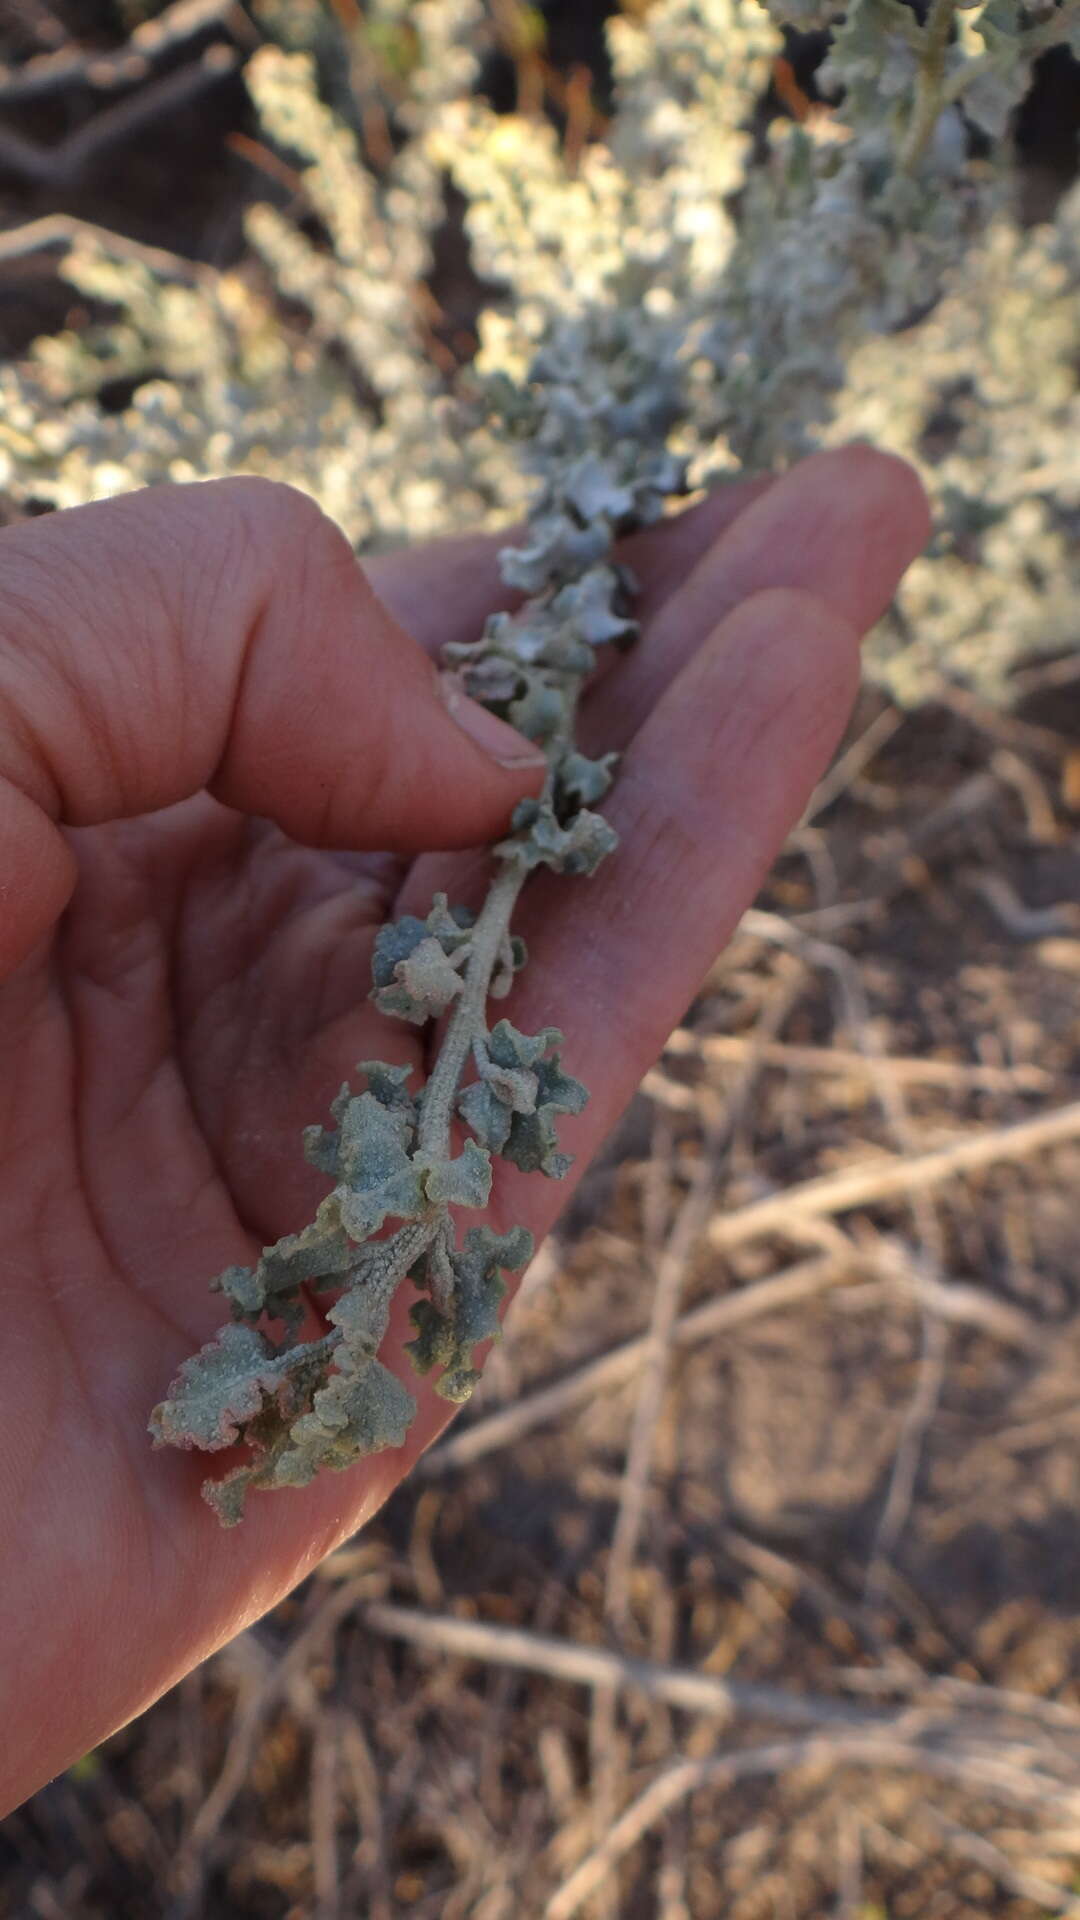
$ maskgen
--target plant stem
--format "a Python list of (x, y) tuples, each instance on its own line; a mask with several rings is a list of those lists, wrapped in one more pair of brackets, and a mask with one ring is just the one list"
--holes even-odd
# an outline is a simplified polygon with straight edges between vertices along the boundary
[(945, 102), (945, 60), (959, 0), (933, 0), (922, 36), (921, 56), (914, 108), (899, 162), (900, 172), (911, 175), (916, 171), (932, 136)]
[(463, 1068), (484, 1018), (491, 978), (501, 949), (507, 937), (511, 916), (528, 870), (520, 859), (507, 859), (492, 882), (483, 907), (473, 929), (470, 953), (463, 977), (463, 987), (422, 1096), (417, 1145), (440, 1158), (447, 1155), (454, 1102)]
[[(464, 1066), (486, 1025), (485, 1012), (492, 975), (508, 936), (513, 912), (529, 870), (523, 861), (510, 857), (504, 858), (500, 870), (492, 881), (482, 909), (473, 928), (469, 956), (463, 974), (463, 986), (421, 1099), (417, 1145), (441, 1159), (448, 1154), (454, 1104)], [(577, 701), (584, 683), (583, 677), (571, 676), (574, 698), (567, 726), (547, 742), (549, 766), (540, 802), (550, 804), (554, 795), (556, 765), (563, 750), (572, 747)]]

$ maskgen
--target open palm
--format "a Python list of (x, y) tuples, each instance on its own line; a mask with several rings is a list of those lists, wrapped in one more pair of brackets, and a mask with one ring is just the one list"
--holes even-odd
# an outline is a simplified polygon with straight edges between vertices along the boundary
[[(500, 595), (492, 541), (459, 542), (375, 564), (369, 593), (338, 535), (290, 490), (244, 481), (147, 493), (0, 534), (0, 968), (0, 1209), (4, 1340), (0, 1344), (0, 1527), (3, 1536), (0, 1808), (9, 1806), (133, 1714), (277, 1600), (375, 1509), (451, 1414), (402, 1358), (403, 1307), (382, 1350), (420, 1404), (408, 1444), (301, 1490), (253, 1497), (244, 1526), (225, 1535), (197, 1493), (205, 1459), (150, 1451), (146, 1419), (180, 1362), (223, 1318), (207, 1279), (309, 1218), (327, 1183), (299, 1158), (298, 1138), (361, 1058), (420, 1059), (420, 1041), (366, 1002), (373, 934), (389, 914), (426, 909), (435, 887), (474, 903), (483, 886), (482, 846), (536, 781), (536, 768), (493, 761), (450, 718), (419, 649), (470, 637)], [(609, 811), (623, 844), (591, 882), (534, 881), (520, 916), (531, 959), (509, 1006), (516, 1025), (563, 1027), (568, 1067), (591, 1087), (589, 1108), (564, 1131), (581, 1167), (609, 1129), (747, 902), (838, 738), (856, 681), (855, 634), (875, 618), (926, 532), (921, 496), (908, 469), (864, 449), (815, 458), (775, 485), (739, 487), (628, 543), (643, 586), (642, 644), (588, 695), (585, 747), (625, 754)], [(493, 1223), (546, 1231), (570, 1188), (506, 1170), (495, 1180)]]

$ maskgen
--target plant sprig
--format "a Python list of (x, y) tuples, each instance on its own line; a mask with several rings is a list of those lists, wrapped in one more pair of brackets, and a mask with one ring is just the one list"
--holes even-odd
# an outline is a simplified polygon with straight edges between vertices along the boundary
[[(524, 1033), (503, 1017), (489, 1025), (489, 1002), (505, 997), (527, 956), (510, 923), (522, 888), (536, 867), (588, 876), (616, 844), (616, 834), (595, 808), (614, 778), (616, 755), (587, 759), (573, 739), (579, 700), (603, 647), (630, 645), (638, 631), (629, 609), (635, 582), (610, 554), (616, 537), (658, 516), (665, 497), (684, 486), (681, 461), (632, 433), (618, 382), (562, 411), (561, 438), (531, 520), (528, 543), (501, 555), (504, 578), (530, 595), (518, 612), (493, 614), (477, 642), (444, 648), (444, 663), (468, 692), (544, 748), (548, 768), (542, 794), (517, 805), (507, 834), (492, 850), (495, 871), (477, 915), (438, 894), (425, 918), (409, 915), (381, 928), (374, 946), (372, 998), (380, 1012), (418, 1026), (447, 1018), (426, 1084), (411, 1089), (412, 1069), (376, 1061), (360, 1062), (361, 1089), (344, 1086), (330, 1107), (335, 1126), (306, 1128), (303, 1152), (334, 1183), (307, 1226), (267, 1247), (254, 1267), (231, 1267), (211, 1283), (229, 1302), (233, 1320), (183, 1366), (149, 1421), (155, 1443), (216, 1452), (242, 1442), (249, 1457), (202, 1490), (225, 1526), (240, 1521), (249, 1489), (305, 1485), (323, 1468), (338, 1469), (404, 1440), (417, 1408), (410, 1392), (378, 1358), (396, 1292), (408, 1281), (417, 1289), (408, 1351), (417, 1374), (439, 1371), (435, 1390), (452, 1402), (467, 1400), (479, 1378), (476, 1349), (498, 1334), (505, 1273), (521, 1269), (533, 1251), (528, 1231), (472, 1227), (458, 1244), (454, 1210), (487, 1205), (495, 1156), (558, 1180), (572, 1164), (557, 1142), (559, 1118), (582, 1110), (588, 1090), (562, 1069), (557, 1028)], [(492, 397), (517, 432), (554, 431), (564, 363), (546, 369), (541, 355), (524, 390), (495, 382)], [(302, 1332), (307, 1291), (335, 1291), (327, 1334), (313, 1341)], [(630, 353), (630, 336), (614, 340), (616, 366)], [(451, 1136), (459, 1120), (469, 1133), (457, 1154)], [(619, 334), (619, 314), (605, 322)]]

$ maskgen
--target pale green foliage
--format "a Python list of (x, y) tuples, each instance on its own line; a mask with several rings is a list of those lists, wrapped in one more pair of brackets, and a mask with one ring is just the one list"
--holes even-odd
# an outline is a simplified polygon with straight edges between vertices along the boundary
[(778, 26), (788, 25), (804, 33), (829, 27), (845, 10), (841, 0), (763, 0), (766, 10)]
[[(278, 288), (310, 311), (314, 325), (291, 334), (279, 319), (272, 288), (263, 289), (250, 269), (220, 274), (190, 271), (174, 284), (102, 241), (81, 240), (68, 258), (65, 272), (81, 293), (120, 309), (113, 323), (39, 342), (28, 369), (0, 368), (0, 484), (15, 496), (66, 506), (149, 483), (212, 477), (240, 470), (286, 479), (309, 490), (360, 546), (383, 545), (503, 519), (522, 510), (525, 492), (515, 463), (484, 422), (452, 418), (425, 348), (418, 283), (430, 264), (430, 233), (442, 215), (441, 177), (427, 137), (446, 96), (470, 85), (475, 65), (468, 43), (481, 8), (433, 1), (406, 10), (415, 61), (395, 110), (411, 133), (386, 176), (376, 183), (359, 160), (355, 134), (331, 118), (317, 96), (309, 55), (264, 48), (247, 64), (247, 79), (268, 133), (302, 162), (306, 197), (327, 226), (332, 248), (317, 248), (269, 205), (251, 209), (247, 237)], [(101, 410), (92, 398), (109, 380), (150, 375), (120, 416)], [(405, 9), (379, 0), (377, 19), (391, 25)]]
[(830, 54), (820, 73), (821, 84), (828, 89), (844, 89), (846, 117), (856, 129), (883, 115), (902, 114), (915, 93), (920, 67), (921, 35), (910, 11), (898, 0), (862, 0), (860, 5), (845, 10), (843, 21), (834, 28)]
[(522, 1034), (503, 1018), (474, 1048), (478, 1078), (459, 1095), (456, 1109), (485, 1147), (509, 1160), (525, 1172), (542, 1172), (559, 1179), (569, 1170), (569, 1159), (557, 1151), (557, 1120), (560, 1115), (580, 1113), (588, 1099), (584, 1085), (561, 1071), (559, 1053), (553, 1050), (564, 1036), (556, 1029), (547, 1028), (533, 1036)]
[(249, 1326), (230, 1323), (199, 1353), (183, 1363), (170, 1399), (157, 1410), (156, 1428), (159, 1439), (215, 1451), (236, 1442), (244, 1425), (256, 1417), (266, 1403), (288, 1388), (288, 1375), (269, 1341)]
[(1080, 493), (1080, 190), (1075, 187), (1061, 204), (1054, 227), (1020, 234), (1005, 213), (997, 216), (934, 312), (918, 324), (886, 340), (870, 340), (854, 354), (831, 437), (867, 436), (913, 456), (935, 434), (946, 443), (927, 472), (937, 509), (938, 533), (928, 555), (915, 562), (901, 586), (895, 609), (871, 636), (871, 668), (901, 702), (915, 703), (949, 677), (966, 679), (992, 699), (1008, 698), (1010, 668), (1038, 654), (1074, 648), (1080, 568), (1076, 534)]
[[(495, 116), (469, 98), (486, 15), (481, 0), (372, 0), (363, 83), (384, 87), (401, 139), (390, 171), (377, 179), (359, 162), (355, 128), (332, 123), (314, 93), (305, 54), (265, 49), (247, 69), (266, 129), (302, 167), (306, 197), (326, 221), (333, 247), (314, 244), (270, 207), (253, 210), (249, 235), (272, 280), (311, 311), (315, 325), (287, 332), (268, 289), (249, 270), (164, 282), (147, 268), (80, 243), (67, 268), (79, 290), (115, 303), (113, 323), (40, 343), (30, 368), (0, 371), (0, 482), (15, 496), (68, 504), (153, 480), (255, 470), (308, 488), (362, 549), (505, 520), (523, 512), (540, 403), (564, 416), (586, 403), (601, 358), (636, 447), (647, 429), (685, 459), (692, 483), (741, 464), (770, 466), (842, 432), (864, 431), (915, 455), (937, 500), (947, 562), (911, 611), (899, 687), (915, 698), (931, 667), (1002, 687), (1010, 662), (1041, 640), (1020, 546), (1034, 539), (1051, 594), (1065, 603), (1080, 585), (1053, 486), (1042, 486), (1035, 512), (1019, 512), (1027, 491), (991, 414), (972, 401), (963, 485), (922, 454), (907, 415), (938, 416), (955, 377), (935, 308), (944, 287), (950, 333), (963, 339), (973, 394), (993, 388), (1002, 332), (982, 285), (982, 232), (1013, 233), (1007, 125), (1039, 51), (1059, 41), (1080, 44), (1078, 0), (998, 0), (952, 9), (925, 126), (917, 128), (922, 30), (900, 0), (861, 0), (839, 12), (825, 79), (840, 104), (827, 121), (770, 129), (764, 163), (751, 165), (748, 129), (781, 39), (757, 0), (657, 0), (643, 19), (615, 18), (610, 37), (622, 104), (608, 143), (592, 145), (572, 176), (545, 126)], [(453, 409), (430, 358), (417, 291), (427, 271), (445, 167), (466, 195), (476, 265), (507, 291), (481, 319), (480, 371), (492, 378), (489, 409)], [(289, 47), (317, 52), (339, 100), (349, 97), (329, 11), (315, 0), (260, 0), (259, 19)], [(510, 579), (536, 593), (550, 564), (573, 571), (597, 535), (539, 505)], [(1030, 383), (1043, 469), (1067, 473), (1073, 456), (1069, 404), (1040, 393), (1035, 355), (1015, 372)], [(107, 379), (152, 374), (120, 416), (100, 411), (93, 397)], [(964, 503), (987, 489), (1013, 493), (1009, 523), (984, 527)], [(1062, 256), (1061, 236), (1047, 228), (1022, 242), (1028, 271)], [(1076, 288), (1067, 271), (1050, 277), (1058, 332), (1068, 333)], [(555, 715), (548, 692), (536, 683), (518, 696), (532, 728)], [(994, 138), (994, 158), (971, 163), (964, 114)], [(539, 351), (561, 378), (542, 394), (525, 376)], [(805, 4), (774, 2), (775, 20), (810, 25)], [(895, 654), (895, 631), (871, 649), (871, 667)], [(1054, 613), (1041, 644), (1053, 646), (1061, 624)], [(866, 386), (877, 367), (878, 403)]]
[[(288, 479), (312, 492), (362, 549), (525, 515), (526, 531), (502, 556), (503, 578), (526, 598), (445, 659), (465, 690), (545, 748), (545, 792), (517, 809), (478, 915), (445, 900), (382, 931), (373, 958), (376, 1007), (416, 1028), (446, 1022), (426, 1084), (414, 1088), (405, 1069), (367, 1061), (333, 1104), (334, 1128), (308, 1128), (304, 1150), (332, 1185), (310, 1224), (217, 1280), (236, 1322), (182, 1369), (152, 1421), (158, 1441), (216, 1450), (242, 1440), (248, 1459), (206, 1492), (225, 1522), (238, 1520), (247, 1488), (292, 1485), (404, 1440), (414, 1402), (377, 1358), (398, 1288), (414, 1289), (412, 1360), (453, 1401), (477, 1380), (477, 1349), (496, 1333), (505, 1274), (528, 1259), (528, 1235), (471, 1228), (458, 1245), (453, 1209), (485, 1206), (498, 1160), (558, 1179), (569, 1167), (557, 1130), (587, 1097), (560, 1065), (558, 1032), (525, 1033), (487, 1013), (525, 958), (509, 927), (518, 892), (536, 866), (587, 876), (615, 843), (597, 807), (616, 773), (613, 755), (588, 760), (574, 744), (576, 703), (601, 649), (632, 644), (634, 580), (613, 556), (618, 537), (659, 517), (677, 495), (722, 471), (779, 465), (812, 446), (858, 433), (909, 452), (923, 467), (939, 507), (935, 555), (916, 565), (870, 652), (874, 668), (902, 698), (919, 698), (944, 671), (1002, 690), (1015, 659), (1068, 638), (1080, 580), (1069, 520), (1079, 501), (1080, 201), (1066, 200), (1053, 227), (1020, 235), (1013, 216), (1008, 128), (1040, 51), (1062, 40), (1080, 47), (1080, 0), (933, 0), (923, 16), (893, 0), (663, 0), (610, 26), (619, 105), (609, 133), (569, 164), (546, 124), (493, 114), (472, 93), (486, 10), (479, 0), (372, 0), (337, 64), (327, 52), (330, 15), (313, 0), (257, 0), (256, 16), (280, 41), (253, 56), (247, 74), (265, 133), (300, 174), (317, 241), (269, 206), (249, 214), (250, 263), (225, 275), (183, 266), (163, 277), (104, 242), (76, 246), (65, 271), (114, 318), (38, 345), (29, 366), (0, 372), (0, 481), (15, 497), (64, 504), (144, 483), (245, 469)], [(455, 392), (429, 351), (424, 300), (447, 176), (464, 197), (474, 267), (498, 290), (479, 320), (480, 352)], [(835, 104), (803, 126), (763, 125), (759, 111), (785, 26), (833, 25), (822, 82)], [(372, 172), (360, 139), (373, 101), (395, 137)], [(323, 1339), (301, 1338), (306, 1294), (334, 1293)], [(138, 383), (123, 414), (103, 412), (95, 397), (118, 374)], [(308, 323), (289, 331), (277, 295), (301, 305)], [(973, 152), (972, 126), (992, 141), (990, 159)], [(948, 444), (927, 451), (943, 416)]]
[(480, 1376), (471, 1360), (476, 1347), (499, 1334), (498, 1308), (506, 1289), (501, 1272), (519, 1269), (531, 1255), (531, 1237), (520, 1227), (501, 1237), (486, 1228), (468, 1230), (461, 1249), (447, 1255), (452, 1281), (450, 1312), (441, 1312), (432, 1301), (421, 1300), (411, 1313), (417, 1335), (408, 1348), (417, 1372), (424, 1375), (436, 1367), (443, 1369), (438, 1388), (446, 1399), (459, 1403), (469, 1397)]
[(445, 895), (439, 895), (425, 920), (410, 915), (382, 928), (376, 942), (373, 959), (374, 1001), (380, 1011), (420, 1024), (445, 1012), (452, 999), (462, 990), (461, 968), (468, 954), (474, 916), (459, 908), (451, 914)]
[(1067, 0), (989, 0), (974, 14), (960, 19), (958, 51), (950, 64), (949, 80), (952, 97), (962, 100), (966, 115), (995, 140), (1005, 136), (1012, 115), (1030, 85), (1034, 63), (1039, 54), (1055, 44), (1067, 43), (1074, 53), (1080, 51), (1080, 16)]

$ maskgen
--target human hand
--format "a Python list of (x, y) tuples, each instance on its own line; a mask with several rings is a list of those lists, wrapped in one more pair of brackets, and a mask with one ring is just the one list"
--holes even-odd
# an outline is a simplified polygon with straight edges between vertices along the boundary
[[(256, 480), (156, 490), (30, 522), (0, 533), (0, 1041), (0, 1210), (4, 1339), (0, 1348), (0, 1646), (0, 1810), (9, 1807), (129, 1718), (271, 1606), (373, 1513), (452, 1414), (401, 1353), (408, 1331), (400, 1302), (381, 1356), (402, 1374), (420, 1409), (406, 1445), (297, 1491), (253, 1498), (244, 1526), (227, 1535), (198, 1495), (205, 1457), (151, 1452), (146, 1418), (178, 1366), (223, 1317), (207, 1278), (307, 1220), (326, 1183), (300, 1160), (297, 1136), (362, 1057), (419, 1058), (421, 1043), (367, 1003), (371, 943), (387, 916), (427, 909), (434, 888), (475, 900), (485, 864), (474, 850), (499, 834), (517, 798), (540, 787), (540, 763), (498, 764), (450, 716), (424, 651), (472, 635), (501, 598), (492, 539), (458, 541), (370, 563), (367, 585), (344, 540), (303, 496)], [(590, 1106), (564, 1129), (580, 1170), (606, 1134), (749, 900), (841, 734), (857, 679), (857, 643), (926, 537), (925, 503), (910, 469), (862, 448), (816, 456), (777, 483), (738, 485), (626, 545), (642, 584), (643, 641), (589, 693), (582, 715), (586, 750), (625, 753), (608, 811), (623, 843), (591, 882), (534, 879), (519, 915), (532, 960), (510, 1003), (516, 1025), (563, 1027), (567, 1066), (591, 1087)], [(573, 1187), (529, 1179), (498, 1163), (492, 1222), (546, 1231)], [(531, 751), (505, 728), (498, 748)]]

